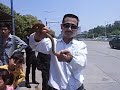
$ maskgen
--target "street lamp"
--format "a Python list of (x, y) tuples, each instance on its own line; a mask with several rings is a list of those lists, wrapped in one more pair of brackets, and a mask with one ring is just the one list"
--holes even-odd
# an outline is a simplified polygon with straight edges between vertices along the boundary
[[(42, 11), (46, 13), (52, 13), (56, 11), (54, 11)], [(46, 27), (48, 24), (48, 22), (46, 18), (45, 17), (45, 21)]]
[(51, 23), (59, 23), (61, 22), (53, 21), (47, 21), (45, 17), (45, 20), (46, 26)]
[(48, 23), (47, 22), (47, 21), (45, 17), (45, 21), (46, 27)]
[(106, 21), (105, 24), (105, 31), (104, 32), (106, 38), (107, 36), (107, 28), (109, 24), (112, 20), (108, 21)]
[(15, 30), (14, 19), (14, 15), (13, 4), (13, 0), (11, 0), (11, 10), (12, 22), (12, 27), (13, 35), (15, 35)]

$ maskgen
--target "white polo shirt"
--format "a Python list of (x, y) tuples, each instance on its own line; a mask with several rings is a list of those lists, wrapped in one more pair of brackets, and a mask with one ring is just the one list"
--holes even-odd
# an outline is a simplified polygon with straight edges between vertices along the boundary
[(38, 52), (43, 52), (41, 53), (49, 54), (51, 55), (50, 68), (50, 73), (49, 80), (48, 84), (52, 87), (58, 90), (75, 90), (79, 88), (82, 84), (84, 79), (82, 72), (82, 71), (85, 67), (86, 66), (87, 58), (86, 56), (87, 52), (86, 44), (84, 42), (75, 40), (74, 39), (68, 44), (67, 44), (61, 39), (54, 39), (55, 44), (55, 48), (56, 52), (60, 51), (61, 50), (67, 49), (68, 50), (72, 53), (73, 57), (72, 61), (70, 63), (64, 62), (59, 62), (56, 56), (54, 55), (53, 54), (51, 50), (51, 42), (49, 38), (46, 38), (42, 40), (39, 42), (35, 42), (34, 37), (35, 34), (32, 34), (30, 37), (31, 41), (30, 39), (31, 43), (30, 41), (30, 46), (35, 48)]

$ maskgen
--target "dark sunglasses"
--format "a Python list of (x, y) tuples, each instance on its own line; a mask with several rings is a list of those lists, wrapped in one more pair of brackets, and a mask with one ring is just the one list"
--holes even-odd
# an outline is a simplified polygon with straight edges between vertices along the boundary
[(64, 28), (69, 29), (71, 26), (72, 31), (74, 29), (78, 29), (78, 26), (77, 26), (73, 24), (68, 23), (64, 23), (63, 26)]

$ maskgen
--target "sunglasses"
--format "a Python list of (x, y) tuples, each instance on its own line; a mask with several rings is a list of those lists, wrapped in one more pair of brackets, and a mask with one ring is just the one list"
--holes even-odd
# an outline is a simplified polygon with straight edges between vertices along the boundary
[(64, 23), (63, 26), (66, 30), (67, 29), (71, 28), (72, 30), (77, 29), (78, 29), (78, 26), (77, 26), (73, 24), (68, 23)]

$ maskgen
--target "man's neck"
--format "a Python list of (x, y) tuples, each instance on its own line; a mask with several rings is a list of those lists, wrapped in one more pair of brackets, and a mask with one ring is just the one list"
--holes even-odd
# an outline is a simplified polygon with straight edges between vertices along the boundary
[(72, 41), (73, 38), (67, 38), (63, 37), (63, 41), (67, 44)]
[(3, 39), (6, 40), (9, 36), (10, 35), (3, 35)]

